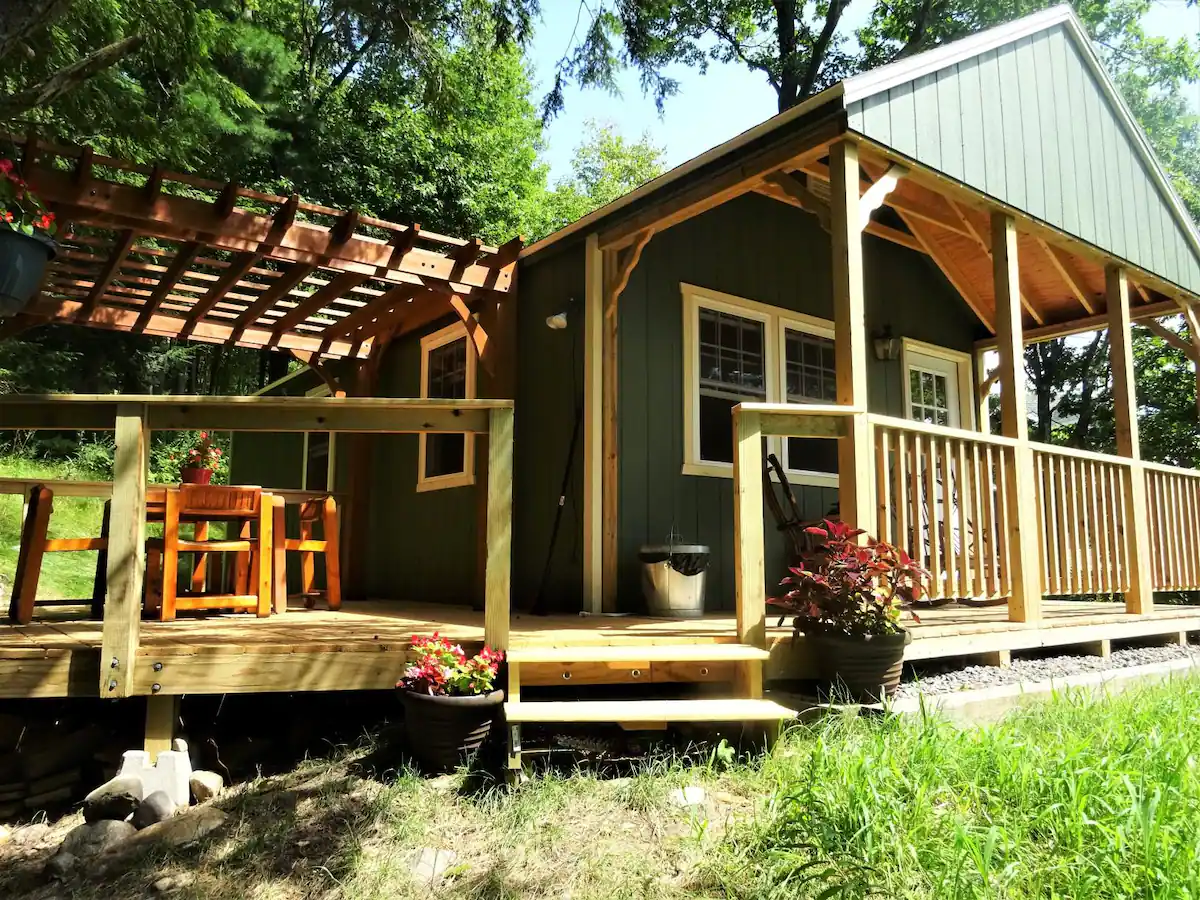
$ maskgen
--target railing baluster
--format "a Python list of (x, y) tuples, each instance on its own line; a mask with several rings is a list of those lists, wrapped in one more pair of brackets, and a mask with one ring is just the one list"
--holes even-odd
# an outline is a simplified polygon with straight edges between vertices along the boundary
[(968, 527), (969, 523), (970, 479), (967, 470), (966, 441), (958, 440), (956, 444), (956, 479), (955, 483), (958, 507), (958, 546), (957, 551), (959, 582), (959, 597), (974, 597), (974, 591), (970, 579), (970, 561), (968, 553)]
[(957, 564), (954, 553), (953, 539), (954, 481), (951, 463), (950, 442), (949, 438), (941, 438), (940, 443), (941, 481), (941, 541), (943, 565), (945, 572), (945, 585), (946, 595), (950, 597), (958, 597)]
[(921, 491), (922, 470), (921, 465), (921, 446), (922, 440), (920, 435), (913, 435), (910, 450), (910, 486), (912, 533), (912, 558), (925, 568), (929, 568), (929, 561), (926, 553), (923, 533), (924, 519), (922, 514)]
[(902, 547), (914, 557), (909, 531), (909, 507), (905, 488), (913, 476), (909, 462), (907, 435), (899, 430), (896, 434), (896, 452), (897, 472), (895, 480), (895, 505), (897, 513), (897, 545)]
[(936, 596), (941, 597), (947, 596), (942, 575), (941, 557), (937, 524), (936, 496), (937, 482), (937, 439), (931, 435), (927, 435), (925, 441), (924, 495), (930, 563), (930, 568), (936, 587)]
[(983, 482), (980, 459), (979, 444), (972, 441), (970, 470), (973, 504), (973, 537), (974, 579), (973, 596), (982, 598), (988, 595), (984, 577), (984, 565), (986, 556), (985, 537), (986, 522), (982, 502), (982, 486)]

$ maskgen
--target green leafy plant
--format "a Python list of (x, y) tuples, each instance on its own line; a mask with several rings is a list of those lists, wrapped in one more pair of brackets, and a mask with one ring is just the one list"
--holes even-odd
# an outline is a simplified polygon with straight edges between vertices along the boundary
[(11, 159), (0, 159), (0, 223), (14, 231), (27, 235), (32, 235), (36, 232), (42, 232), (49, 236), (53, 236), (57, 229), (54, 213), (48, 211), (42, 202), (28, 187), (25, 181), (17, 172)]
[(780, 584), (793, 586), (783, 597), (769, 599), (770, 605), (795, 615), (793, 625), (797, 632), (821, 632), (854, 636), (899, 634), (903, 630), (900, 624), (903, 605), (919, 599), (926, 594), (930, 575), (902, 550), (890, 544), (869, 538), (865, 545), (856, 541), (865, 531), (852, 529), (840, 521), (826, 520), (822, 526), (809, 527), (805, 531), (821, 541)]
[(500, 663), (504, 656), (503, 651), (494, 651), (486, 646), (475, 656), (467, 657), (461, 646), (450, 642), (436, 632), (430, 637), (414, 635), (411, 640), (411, 649), (417, 656), (416, 660), (408, 665), (397, 687), (418, 693), (440, 696), (466, 696), (488, 693), (493, 690)]

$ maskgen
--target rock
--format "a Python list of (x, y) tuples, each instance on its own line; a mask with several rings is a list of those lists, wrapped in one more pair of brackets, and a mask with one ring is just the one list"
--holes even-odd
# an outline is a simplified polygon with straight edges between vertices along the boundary
[(133, 813), (144, 797), (144, 785), (140, 778), (127, 775), (119, 775), (87, 794), (83, 803), (83, 813), (86, 822), (92, 823), (104, 820), (123, 821)]
[(172, 742), (172, 749), (174, 752), (187, 754), (189, 751), (188, 745), (185, 739), (181, 738), (174, 738)]
[(94, 823), (80, 825), (67, 834), (63, 841), (59, 853), (65, 852), (81, 859), (106, 851), (123, 843), (137, 833), (133, 825), (126, 822), (110, 820), (101, 820)]
[(7, 827), (0, 825), (0, 845), (7, 843), (12, 840), (13, 834)]
[(193, 800), (197, 803), (204, 803), (218, 796), (224, 788), (224, 778), (219, 774), (211, 771), (199, 770), (192, 773), (190, 781), (190, 789)]
[(44, 872), (48, 877), (59, 880), (65, 880), (76, 866), (78, 859), (71, 852), (60, 851), (48, 860), (44, 868)]
[(142, 847), (150, 843), (160, 842), (172, 846), (178, 846), (189, 843), (204, 837), (222, 825), (227, 819), (227, 814), (213, 806), (202, 806), (190, 809), (161, 822), (149, 826), (137, 832), (124, 846), (131, 848)]
[(170, 797), (163, 791), (155, 791), (146, 797), (139, 805), (133, 816), (132, 823), (139, 830), (166, 820), (175, 814), (177, 807)]
[(434, 848), (423, 848), (413, 851), (408, 860), (410, 871), (414, 878), (424, 884), (432, 886), (440, 882), (445, 873), (457, 861), (457, 854), (453, 851)]
[(176, 881), (168, 876), (164, 876), (153, 882), (152, 887), (156, 892), (163, 893), (170, 891), (176, 887)]
[(688, 786), (681, 789), (675, 789), (668, 796), (669, 802), (678, 807), (689, 807), (702, 805), (705, 802), (706, 794), (703, 788), (696, 786)]
[(446, 774), (433, 778), (428, 781), (428, 786), (433, 790), (444, 793), (453, 791), (457, 789), (459, 782), (459, 776), (452, 774)]

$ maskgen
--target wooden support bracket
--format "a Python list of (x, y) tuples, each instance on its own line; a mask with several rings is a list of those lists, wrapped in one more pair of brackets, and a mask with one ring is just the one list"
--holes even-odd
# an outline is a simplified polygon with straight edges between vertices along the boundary
[(883, 205), (887, 197), (896, 187), (903, 176), (907, 174), (907, 169), (897, 164), (893, 164), (860, 196), (859, 226), (865, 229), (870, 220), (871, 214)]

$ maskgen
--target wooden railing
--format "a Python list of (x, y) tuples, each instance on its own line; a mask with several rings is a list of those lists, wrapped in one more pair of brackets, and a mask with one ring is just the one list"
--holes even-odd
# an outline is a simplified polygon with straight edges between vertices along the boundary
[(1082, 595), (1123, 593), (1129, 589), (1129, 565), (1127, 533), (1126, 480), (1134, 476), (1133, 462), (1123, 458), (1037, 443), (1033, 445), (1040, 545), (1041, 549), (1042, 590), (1045, 595)]
[(877, 537), (903, 548), (933, 575), (931, 593), (934, 598), (999, 599), (1011, 593), (1011, 564), (1007, 539), (1009, 534), (1008, 473), (1013, 464), (1013, 441), (970, 431), (940, 427), (889, 417), (870, 415), (876, 454)]
[(1151, 463), (1143, 463), (1147, 491), (1152, 583), (1156, 590), (1200, 590), (1200, 472)]
[(364, 398), (132, 396), (102, 395), (39, 395), (0, 398), (0, 418), (6, 429), (39, 430), (115, 430), (115, 447), (106, 598), (103, 618), (99, 694), (105, 697), (127, 697), (133, 690), (141, 617), (149, 438), (151, 430), (184, 430), (202, 427), (217, 431), (401, 433), (472, 433), (488, 435), (485, 541), (485, 641), (493, 647), (508, 648), (510, 614), (514, 410), (512, 400), (466, 400)]

